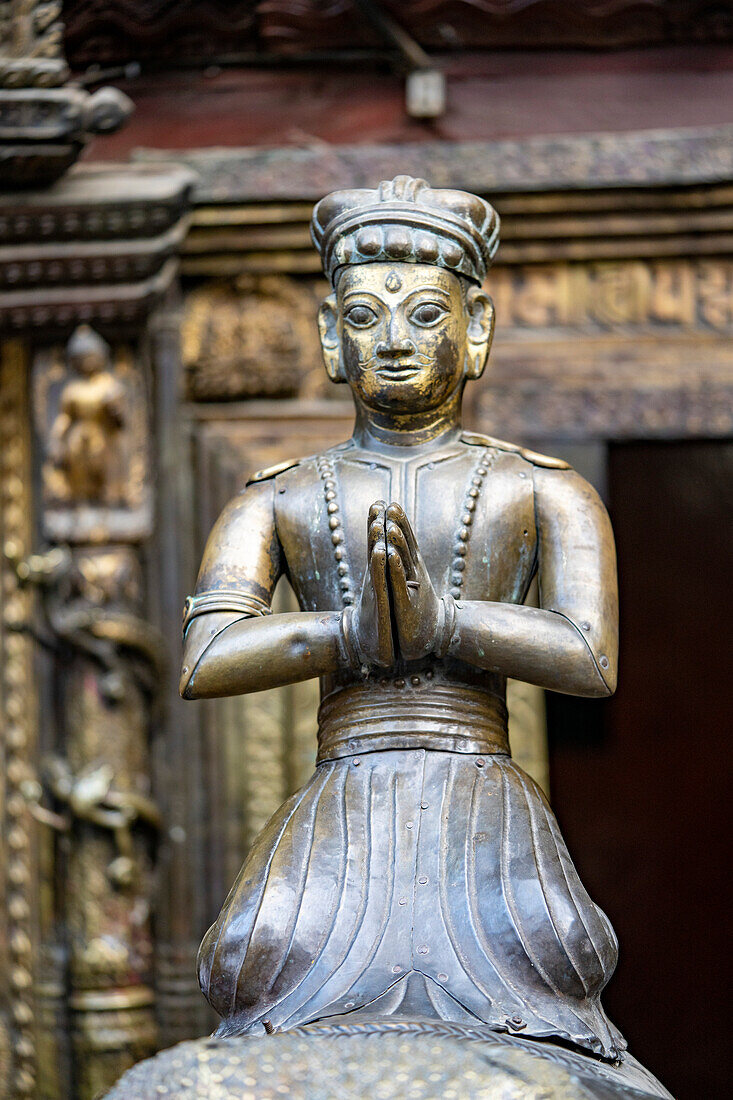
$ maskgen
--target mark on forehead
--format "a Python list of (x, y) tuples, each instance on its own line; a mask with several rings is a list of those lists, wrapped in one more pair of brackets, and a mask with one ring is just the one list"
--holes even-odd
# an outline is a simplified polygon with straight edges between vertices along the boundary
[(385, 280), (385, 288), (391, 292), (396, 292), (400, 290), (402, 286), (402, 280), (396, 271), (391, 271), (387, 276)]

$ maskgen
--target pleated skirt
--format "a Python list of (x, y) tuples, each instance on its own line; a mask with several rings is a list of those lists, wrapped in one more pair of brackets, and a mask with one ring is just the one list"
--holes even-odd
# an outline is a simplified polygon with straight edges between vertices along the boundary
[(216, 921), (205, 936), (199, 954), (199, 979), (205, 995), (223, 1019), (221, 1035), (261, 1031), (264, 1023), (284, 1029), (327, 1017), (363, 1010), (414, 973), (424, 975), (434, 1014), (444, 1019), (478, 1019), (495, 1029), (538, 1038), (555, 1038), (611, 1059), (626, 1043), (604, 1014), (598, 997), (617, 964), (617, 941), (608, 919), (591, 900), (578, 877), (548, 803), (537, 785), (506, 755), (483, 756), (411, 749), (369, 753), (320, 764), (310, 781), (277, 811), (256, 841)]

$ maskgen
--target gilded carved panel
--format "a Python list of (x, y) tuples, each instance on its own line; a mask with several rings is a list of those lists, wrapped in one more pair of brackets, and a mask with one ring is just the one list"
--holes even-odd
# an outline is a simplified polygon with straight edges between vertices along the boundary
[[(466, 416), (472, 427), (509, 439), (583, 441), (634, 438), (677, 438), (704, 434), (726, 436), (733, 428), (733, 354), (729, 338), (733, 325), (733, 261), (725, 258), (671, 258), (495, 266), (486, 283), (496, 305), (498, 333), (486, 375), (467, 392)], [(322, 366), (316, 326), (317, 305), (327, 288), (322, 281), (280, 275), (241, 279), (198, 289), (186, 301), (183, 330), (189, 393), (194, 400), (219, 401), (274, 397), (316, 401), (327, 398), (348, 417), (349, 405), (343, 390), (327, 382)], [(274, 447), (270, 462), (284, 458)]]
[(495, 267), (486, 283), (495, 303), (501, 332), (508, 329), (579, 328), (592, 332), (644, 327), (696, 329), (718, 332), (729, 331), (733, 325), (733, 261), (717, 259), (624, 260), (582, 264), (565, 263)]
[(149, 475), (150, 452), (146, 418), (147, 399), (143, 380), (128, 348), (119, 348), (113, 357), (109, 347), (90, 329), (82, 325), (65, 349), (51, 348), (38, 354), (34, 368), (36, 428), (43, 452), (41, 472), (44, 534), (53, 542), (98, 543), (118, 540), (136, 541), (150, 534), (152, 523), (152, 502)]
[[(37, 351), (30, 373), (40, 477), (39, 528), (48, 549), (32, 554), (30, 545), (13, 550), (12, 563), (27, 592), (39, 589), (37, 614), (25, 623), (29, 634), (43, 644), (45, 674), (54, 682), (53, 697), (43, 696), (49, 712), (37, 782), (28, 797), (34, 815), (48, 827), (42, 832), (48, 848), (43, 879), (51, 916), (43, 938), (44, 978), (41, 1005), (48, 1031), (57, 1033), (58, 1052), (48, 1051), (48, 1032), (43, 1029), (43, 1095), (56, 1100), (68, 1092), (69, 1080), (47, 1081), (53, 1061), (69, 1061), (75, 1097), (90, 1100), (116, 1080), (122, 1070), (155, 1048), (151, 902), (153, 891), (153, 843), (162, 821), (152, 796), (149, 739), (163, 676), (162, 639), (144, 616), (145, 590), (139, 544), (152, 530), (150, 416), (144, 361), (129, 345), (112, 352), (97, 332), (82, 324), (64, 347), (47, 347)], [(24, 422), (31, 428), (30, 406)]]
[(327, 283), (320, 281), (295, 279), (279, 275), (259, 276), (244, 275), (229, 283), (206, 284), (187, 297), (182, 330), (183, 353), (190, 398), (199, 401), (257, 397), (321, 396), (333, 391), (324, 374), (315, 319), (320, 298), (327, 292)]
[(4, 903), (0, 911), (0, 1098), (14, 1100), (34, 1095), (38, 1070), (37, 966), (40, 918), (38, 888), (39, 830), (29, 808), (37, 787), (37, 743), (36, 682), (33, 669), (33, 643), (23, 629), (32, 612), (33, 594), (21, 584), (14, 564), (30, 551), (32, 515), (29, 413), (25, 356), (21, 344), (7, 342), (0, 350), (0, 537), (3, 552), (0, 558), (0, 573), (2, 580), (0, 638), (0, 815), (0, 880)]

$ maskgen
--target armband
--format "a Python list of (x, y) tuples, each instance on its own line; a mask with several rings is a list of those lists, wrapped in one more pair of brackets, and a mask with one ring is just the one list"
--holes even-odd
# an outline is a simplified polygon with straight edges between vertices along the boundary
[(230, 590), (213, 590), (195, 595), (187, 598), (184, 605), (182, 629), (184, 636), (189, 625), (199, 615), (212, 612), (222, 612), (239, 613), (248, 617), (261, 616), (272, 614), (271, 608), (266, 602), (251, 594)]

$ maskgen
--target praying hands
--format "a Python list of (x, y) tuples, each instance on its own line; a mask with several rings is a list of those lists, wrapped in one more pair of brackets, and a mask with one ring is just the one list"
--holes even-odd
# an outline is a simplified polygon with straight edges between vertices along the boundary
[(377, 666), (390, 669), (398, 660), (418, 660), (431, 654), (444, 655), (450, 642), (455, 614), (451, 597), (439, 597), (430, 578), (407, 515), (399, 504), (376, 501), (369, 510), (367, 534), (367, 567), (360, 597), (355, 606), (344, 613), (343, 632), (350, 663), (357, 667)]

